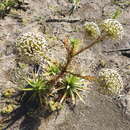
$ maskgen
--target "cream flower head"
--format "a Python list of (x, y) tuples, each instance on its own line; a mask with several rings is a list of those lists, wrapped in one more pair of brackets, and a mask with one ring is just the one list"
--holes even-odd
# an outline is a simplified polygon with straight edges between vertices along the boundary
[(123, 88), (123, 82), (121, 77), (116, 70), (110, 69), (101, 69), (98, 74), (98, 80), (99, 88), (99, 92), (106, 95), (116, 95), (120, 94), (120, 93)]
[(40, 60), (41, 56), (42, 53), (46, 46), (46, 42), (45, 38), (41, 35), (37, 33), (29, 32), (27, 33), (25, 33), (18, 37), (16, 41), (16, 46), (18, 51), (18, 55), (23, 59), (21, 60), (32, 62), (30, 61), (37, 62)]
[(124, 35), (124, 31), (123, 27), (117, 20), (113, 19), (106, 19), (106, 21), (105, 19), (101, 25), (103, 31), (114, 39), (122, 39), (123, 35)]
[(84, 27), (87, 33), (91, 36), (95, 38), (99, 37), (101, 34), (100, 30), (97, 24), (93, 22), (86, 22), (84, 25)]

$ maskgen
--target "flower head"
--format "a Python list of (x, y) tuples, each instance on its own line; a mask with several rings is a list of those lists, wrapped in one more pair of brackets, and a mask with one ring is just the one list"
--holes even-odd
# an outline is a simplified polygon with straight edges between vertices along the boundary
[(84, 26), (87, 33), (91, 36), (95, 38), (99, 37), (101, 34), (100, 30), (97, 24), (93, 22), (86, 22)]
[(122, 26), (117, 20), (113, 19), (106, 19), (106, 21), (105, 19), (101, 25), (102, 29), (102, 30), (114, 39), (118, 38), (116, 39), (122, 39), (122, 37), (124, 33), (123, 27)]
[(42, 52), (43, 54), (43, 49), (44, 49), (46, 45), (46, 41), (44, 37), (36, 33), (30, 32), (23, 34), (19, 37), (18, 38), (16, 41), (16, 44), (19, 56), (22, 57), (23, 60), (26, 61), (34, 61), (36, 62), (40, 60), (41, 56)]
[(123, 87), (123, 82), (121, 76), (117, 73), (118, 72), (112, 69), (101, 69), (98, 74), (99, 91), (100, 92), (103, 94), (108, 95), (118, 95), (122, 89)]

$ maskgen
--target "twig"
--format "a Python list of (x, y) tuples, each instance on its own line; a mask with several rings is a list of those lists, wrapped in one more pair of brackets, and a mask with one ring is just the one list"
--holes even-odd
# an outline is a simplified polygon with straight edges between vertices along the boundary
[(107, 53), (108, 53), (120, 51), (130, 51), (130, 48), (121, 48), (123, 49), (112, 50), (108, 51), (103, 51)]
[(89, 45), (81, 49), (72, 56), (75, 56), (79, 54), (88, 49), (94, 45), (98, 42), (102, 40), (103, 38), (104, 37), (99, 37)]
[(2, 118), (0, 121), (0, 124), (2, 124), (8, 120), (8, 117), (4, 117), (6, 118)]
[(68, 51), (67, 61), (65, 65), (65, 66), (62, 67), (60, 74), (55, 77), (54, 76), (54, 80), (53, 78), (50, 82), (49, 80), (49, 84), (52, 83), (50, 84), (55, 84), (56, 85), (59, 78), (63, 77), (72, 59), (71, 50), (69, 53)]
[[(73, 58), (74, 57), (79, 54), (88, 49), (94, 45), (98, 42), (104, 39), (105, 37), (104, 35), (103, 37), (99, 37), (89, 45), (84, 48), (83, 48), (74, 54), (73, 53), (73, 49), (75, 48), (70, 48), (72, 49), (68, 52), (67, 61), (65, 65), (65, 66), (62, 67), (61, 72), (60, 74), (55, 77), (55, 78), (50, 81), (49, 82), (49, 83), (54, 84), (56, 85), (59, 78), (63, 77), (65, 73), (67, 70), (67, 69)], [(90, 78), (92, 79), (96, 79), (93, 77), (89, 77), (90, 76), (86, 77), (88, 76), (82, 78), (86, 78), (88, 80), (89, 79), (90, 81)]]
[(81, 78), (87, 80), (91, 81), (95, 81), (96, 79), (96, 77), (94, 76), (81, 76), (83, 75), (73, 73), (69, 71), (66, 71), (66, 73), (68, 73)]
[(64, 46), (69, 54), (70, 50), (70, 49), (68, 45), (68, 39), (63, 39), (65, 40), (60, 40), (64, 45)]
[(88, 20), (84, 19), (85, 20), (77, 19), (54, 19), (56, 18), (53, 19), (49, 18), (51, 19), (47, 19), (46, 22), (65, 22), (70, 23), (83, 22)]

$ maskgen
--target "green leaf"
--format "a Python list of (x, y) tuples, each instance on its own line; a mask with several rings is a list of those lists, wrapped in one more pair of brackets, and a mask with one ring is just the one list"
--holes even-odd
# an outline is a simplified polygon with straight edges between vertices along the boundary
[(54, 65), (49, 67), (49, 72), (47, 72), (51, 75), (55, 75), (59, 73), (60, 71), (60, 69), (58, 65)]
[(85, 102), (82, 97), (81, 97), (77, 91), (75, 91), (76, 94), (83, 103), (85, 104)]
[(60, 101), (61, 105), (62, 104), (67, 95), (67, 93), (66, 91)]
[(19, 89), (22, 91), (33, 91), (33, 88), (22, 88), (24, 89)]
[(74, 47), (78, 46), (80, 42), (79, 39), (73, 38), (70, 39), (70, 44)]
[(122, 14), (122, 10), (121, 9), (117, 9), (112, 16), (112, 19), (116, 19)]
[(73, 91), (70, 90), (70, 94), (72, 98), (72, 103), (75, 104), (76, 103), (76, 99), (74, 95)]

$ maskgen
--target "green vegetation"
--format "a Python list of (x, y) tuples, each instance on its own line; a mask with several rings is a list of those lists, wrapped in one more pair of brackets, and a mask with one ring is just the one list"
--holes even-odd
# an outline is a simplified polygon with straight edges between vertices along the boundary
[(49, 75), (56, 75), (56, 74), (60, 73), (60, 69), (59, 66), (55, 65), (51, 65), (53, 66), (48, 67), (48, 71)]
[[(82, 92), (85, 90), (88, 90), (88, 86), (84, 83), (87, 79), (89, 82), (98, 83), (99, 85), (99, 92), (103, 92), (103, 94), (110, 95), (114, 96), (119, 94), (123, 87), (122, 80), (120, 76), (115, 70), (107, 69), (102, 70), (98, 75), (94, 76), (84, 75), (77, 73), (73, 72), (71, 68), (73, 66), (72, 61), (74, 61), (75, 57), (94, 46), (96, 44), (105, 40), (109, 39), (118, 40), (122, 39), (124, 34), (124, 30), (122, 26), (115, 18), (117, 17), (118, 13), (113, 16), (113, 19), (107, 19), (102, 21), (99, 25), (93, 22), (86, 22), (83, 28), (89, 35), (93, 39), (89, 44), (85, 44), (84, 47), (80, 47), (81, 43), (79, 39), (75, 38), (66, 38), (66, 40), (59, 40), (60, 44), (63, 44), (64, 49), (66, 54), (64, 62), (54, 62), (57, 60), (47, 55), (50, 48), (48, 48), (46, 37), (41, 35), (37, 33), (31, 32), (26, 33), (19, 36), (15, 43), (16, 47), (17, 57), (19, 60), (16, 62), (23, 62), (23, 64), (19, 64), (21, 69), (26, 69), (26, 67), (31, 67), (27, 70), (29, 72), (19, 76), (26, 82), (20, 85), (17, 89), (19, 94), (19, 98), (18, 103), (19, 107), (14, 110), (19, 110), (19, 114), (23, 112), (23, 115), (28, 115), (26, 114), (35, 112), (38, 108), (45, 109), (51, 113), (55, 111), (59, 110), (63, 108), (65, 103), (68, 102), (75, 106), (76, 104), (76, 100), (79, 99), (84, 103)], [(12, 106), (8, 106), (3, 109), (3, 113), (10, 113), (15, 115)], [(3, 95), (8, 97), (15, 91), (5, 91)]]
[(69, 0), (71, 3), (78, 4), (80, 1), (81, 0)]
[(1, 114), (9, 114), (14, 110), (16, 106), (11, 104), (8, 105), (1, 110)]
[(120, 9), (118, 9), (113, 13), (112, 18), (112, 19), (116, 19), (121, 16), (122, 12), (122, 10)]
[(73, 14), (74, 11), (79, 7), (80, 1), (81, 0), (70, 0), (68, 1), (72, 3), (72, 7), (69, 12), (70, 12), (70, 15)]
[(39, 105), (40, 103), (41, 107), (44, 103), (45, 105), (47, 101), (46, 102), (48, 95), (49, 97), (48, 93), (49, 95), (51, 91), (51, 87), (53, 86), (47, 85), (47, 81), (43, 79), (44, 78), (40, 76), (36, 73), (35, 72), (31, 78), (29, 77), (25, 78), (26, 82), (27, 82), (25, 87), (22, 87), (21, 85), (21, 90), (19, 91), (24, 91), (24, 94), (22, 95), (26, 95), (26, 92), (27, 94), (30, 90), (32, 93), (28, 100), (32, 100), (37, 99)]
[(85, 90), (83, 84), (83, 83), (79, 77), (72, 75), (67, 75), (63, 81), (63, 87), (61, 89), (63, 92), (63, 96), (60, 101), (61, 104), (65, 99), (70, 98), (71, 98), (73, 104), (76, 104), (76, 97), (80, 97), (79, 98), (84, 104), (84, 101), (80, 95), (79, 93), (80, 91), (84, 91)]
[[(116, 20), (114, 19), (107, 19), (102, 22), (100, 28), (96, 23), (92, 22), (87, 22), (84, 27), (85, 31), (89, 33), (91, 33), (91, 37), (94, 37), (94, 41), (87, 46), (83, 48), (79, 48), (80, 42), (80, 40), (75, 38), (71, 38), (62, 42), (67, 52), (67, 54), (66, 63), (62, 64), (57, 62), (54, 62), (51, 58), (46, 56), (47, 52), (43, 49), (44, 45), (47, 50), (47, 48), (45, 43), (47, 42), (43, 36), (37, 34), (31, 33), (26, 33), (19, 37), (16, 42), (18, 51), (18, 56), (21, 55), (25, 57), (22, 57), (22, 58), (23, 62), (27, 62), (23, 59), (28, 57), (28, 63), (36, 64), (36, 62), (32, 62), (33, 59), (34, 61), (38, 57), (39, 60), (38, 65), (39, 66), (36, 72), (32, 73), (31, 73), (29, 77), (25, 77), (26, 85), (21, 88), (20, 91), (24, 91), (24, 95), (26, 95), (29, 91), (33, 92), (32, 96), (31, 97), (38, 99), (38, 101), (41, 105), (50, 106), (51, 109), (54, 110), (56, 104), (62, 104), (68, 100), (68, 99), (72, 101), (72, 104), (76, 104), (76, 97), (77, 97), (83, 102), (84, 102), (82, 97), (79, 93), (87, 88), (84, 83), (83, 80), (96, 81), (100, 81), (98, 77), (88, 76), (83, 76), (79, 74), (76, 74), (70, 71), (68, 71), (68, 69), (74, 57), (81, 53), (90, 48), (97, 43), (108, 38), (116, 39), (120, 39), (122, 38), (124, 33), (122, 25)], [(44, 53), (44, 57), (43, 54), (40, 58), (39, 54)], [(108, 89), (109, 87), (109, 83), (107, 87)], [(90, 31), (90, 27), (91, 29), (92, 27), (91, 32)], [(40, 66), (42, 66), (40, 71)]]
[(130, 6), (130, 1), (128, 0), (122, 0), (124, 1), (120, 0), (113, 0), (112, 3), (120, 7), (120, 8), (124, 9)]
[[(2, 0), (0, 3), (0, 17), (3, 18), (11, 11), (11, 9), (15, 8), (18, 9), (20, 7), (22, 6), (20, 5), (24, 4), (24, 1), (14, 0)], [(22, 9), (23, 8), (21, 8), (21, 9)]]
[[(38, 68), (37, 72), (32, 73), (30, 77), (24, 78), (26, 81), (26, 85), (21, 88), (20, 91), (24, 91), (24, 95), (28, 94), (29, 91), (33, 92), (31, 98), (33, 99), (37, 99), (39, 103), (39, 104), (47, 106), (53, 111), (57, 108), (61, 108), (62, 107), (58, 107), (68, 100), (71, 100), (72, 104), (76, 104), (76, 97), (78, 97), (83, 103), (84, 101), (80, 93), (88, 87), (84, 84), (83, 80), (87, 80), (95, 82), (96, 81), (100, 82), (100, 78), (91, 76), (83, 76), (79, 74), (76, 74), (70, 71), (68, 71), (68, 69), (74, 57), (81, 53), (90, 48), (97, 43), (108, 38), (116, 39), (120, 39), (122, 38), (124, 33), (122, 25), (116, 20), (114, 19), (107, 19), (102, 22), (100, 28), (96, 23), (92, 22), (87, 22), (84, 26), (85, 31), (89, 33), (91, 33), (90, 37), (94, 37), (94, 41), (87, 46), (83, 48), (80, 48), (80, 40), (75, 38), (71, 38), (63, 41), (62, 42), (67, 52), (67, 54), (66, 63), (62, 64), (57, 62), (53, 62), (51, 58), (46, 56), (47, 52), (43, 49), (45, 47), (47, 50), (46, 44), (47, 42), (43, 36), (37, 34), (31, 33), (26, 33), (19, 37), (16, 42), (18, 51), (18, 55), (24, 56), (25, 57), (21, 57), (24, 63), (25, 62), (27, 61), (22, 58), (28, 58), (28, 63), (35, 64), (37, 63), (32, 61), (38, 58), (39, 60), (38, 65), (41, 66), (42, 71), (41, 72)], [(39, 54), (44, 53), (44, 57), (43, 55), (39, 56)], [(108, 89), (110, 85), (109, 83), (107, 87)], [(117, 88), (119, 90), (120, 90), (120, 86), (119, 89)], [(118, 85), (115, 86), (118, 87)]]
[(10, 97), (16, 92), (14, 88), (7, 88), (9, 89), (5, 89), (2, 93), (3, 96), (6, 97)]

